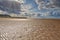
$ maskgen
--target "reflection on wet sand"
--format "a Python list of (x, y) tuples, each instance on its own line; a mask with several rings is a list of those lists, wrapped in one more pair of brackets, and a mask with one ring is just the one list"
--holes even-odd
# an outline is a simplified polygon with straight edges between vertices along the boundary
[(60, 40), (60, 20), (54, 19), (15, 19), (7, 18), (3, 19), (5, 18), (0, 18), (0, 40)]

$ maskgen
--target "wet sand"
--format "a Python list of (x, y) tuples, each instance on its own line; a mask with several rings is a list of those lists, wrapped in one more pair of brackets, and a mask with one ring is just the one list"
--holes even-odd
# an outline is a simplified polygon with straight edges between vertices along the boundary
[(18, 19), (4, 18), (0, 18), (0, 40), (60, 40), (60, 18), (59, 20), (57, 19)]

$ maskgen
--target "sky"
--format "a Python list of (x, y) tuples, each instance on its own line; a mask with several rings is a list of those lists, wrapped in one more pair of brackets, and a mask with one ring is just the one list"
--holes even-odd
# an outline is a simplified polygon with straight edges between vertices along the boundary
[[(3, 12), (4, 15), (4, 12), (10, 15), (14, 15), (14, 16), (18, 14), (18, 16), (21, 16), (22, 15), (22, 16), (32, 17), (32, 18), (41, 18), (41, 17), (44, 17), (47, 18), (48, 16), (49, 18), (60, 18), (60, 0), (5, 0), (5, 1), (4, 0), (0, 0), (0, 10)], [(8, 7), (8, 6), (7, 7), (3, 5), (3, 6), (1, 6), (1, 1), (4, 1), (5, 2), (5, 1), (8, 1), (8, 3), (11, 2), (9, 5), (11, 5), (11, 3), (13, 4), (13, 7)], [(2, 9), (8, 9), (7, 11), (4, 11)], [(12, 1), (15, 1), (12, 3)], [(14, 2), (15, 4), (13, 4)], [(18, 3), (16, 4), (16, 3)], [(3, 3), (3, 2), (2, 2)], [(19, 4), (20, 3), (20, 4)], [(5, 4), (6, 5), (6, 4)], [(18, 5), (17, 4), (18, 4)], [(17, 6), (16, 5), (17, 5)], [(15, 8), (14, 8), (15, 7)], [(18, 7), (18, 8), (17, 7)], [(19, 8), (20, 7), (20, 8)], [(11, 10), (12, 10), (12, 11)]]
[[(53, 0), (26, 0), (26, 4), (31, 4), (33, 8), (31, 10), (33, 10), (33, 11), (38, 11), (38, 12), (45, 12), (49, 10), (50, 11), (54, 9), (60, 9), (59, 7), (60, 7), (60, 1), (59, 0), (53, 1)], [(50, 9), (50, 10), (49, 9)]]

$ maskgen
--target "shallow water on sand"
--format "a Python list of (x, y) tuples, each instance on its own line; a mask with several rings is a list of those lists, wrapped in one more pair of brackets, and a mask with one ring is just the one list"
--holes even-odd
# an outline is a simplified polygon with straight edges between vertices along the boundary
[(6, 19), (2, 18), (4, 19), (0, 18), (0, 40), (60, 40), (60, 20), (56, 20), (52, 19), (48, 20), (47, 18), (47, 20), (43, 19), (7, 19), (9, 18)]

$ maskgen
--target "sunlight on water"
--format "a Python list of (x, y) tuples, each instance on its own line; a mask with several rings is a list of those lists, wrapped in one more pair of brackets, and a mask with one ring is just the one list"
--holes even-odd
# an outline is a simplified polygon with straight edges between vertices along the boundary
[(20, 21), (26, 21), (31, 19), (9, 19), (9, 20)]

